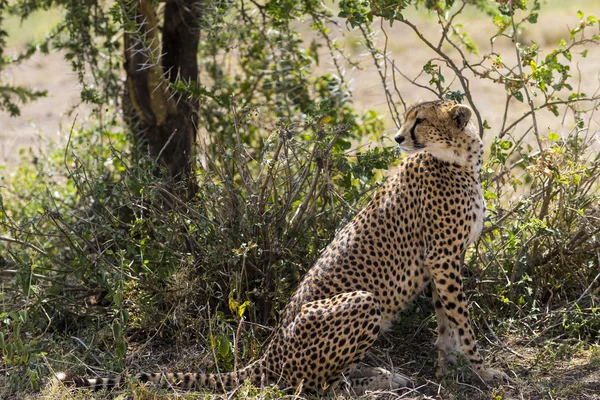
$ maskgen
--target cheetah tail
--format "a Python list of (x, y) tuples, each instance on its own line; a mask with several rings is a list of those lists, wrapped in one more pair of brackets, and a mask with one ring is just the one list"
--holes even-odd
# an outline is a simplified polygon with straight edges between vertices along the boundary
[[(140, 373), (136, 375), (136, 379), (140, 382), (151, 382), (157, 384), (163, 384), (176, 386), (185, 389), (192, 389), (202, 387), (219, 390), (228, 390), (238, 386), (249, 379), (254, 385), (260, 385), (268, 380), (269, 376), (264, 359), (260, 359), (241, 369), (227, 373), (213, 374), (199, 372), (185, 373), (174, 373), (170, 372), (162, 373)], [(102, 378), (88, 378), (60, 372), (55, 377), (60, 381), (78, 387), (87, 387), (93, 390), (97, 390), (108, 389), (118, 387), (123, 380), (123, 376), (119, 375)]]

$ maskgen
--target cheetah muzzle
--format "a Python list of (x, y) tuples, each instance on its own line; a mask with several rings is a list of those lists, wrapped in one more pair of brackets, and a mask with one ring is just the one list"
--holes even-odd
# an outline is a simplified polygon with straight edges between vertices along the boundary
[[(356, 393), (381, 389), (392, 390), (411, 385), (409, 379), (380, 368), (365, 367), (358, 364), (381, 331), (389, 327), (396, 314), (404, 308), (431, 282), (438, 327), (438, 373), (445, 373), (447, 365), (455, 362), (457, 354), (464, 356), (477, 376), (489, 383), (508, 380), (502, 371), (485, 368), (469, 318), (469, 313), (461, 276), (461, 253), (480, 236), (485, 208), (479, 178), (482, 163), (483, 145), (471, 120), (472, 109), (452, 102), (436, 101), (414, 105), (405, 113), (405, 122), (394, 138), (408, 155), (399, 166), (396, 176), (388, 180), (369, 203), (336, 236), (302, 280), (283, 312), (281, 321), (262, 357), (245, 368), (225, 374), (190, 373), (140, 374), (138, 380), (156, 382), (166, 379), (186, 388), (203, 386), (221, 390), (232, 388), (247, 380), (259, 385), (265, 382), (273, 382), (291, 390), (300, 388), (322, 392), (347, 385)], [(61, 374), (60, 379), (95, 388), (118, 385), (121, 377), (91, 379)]]

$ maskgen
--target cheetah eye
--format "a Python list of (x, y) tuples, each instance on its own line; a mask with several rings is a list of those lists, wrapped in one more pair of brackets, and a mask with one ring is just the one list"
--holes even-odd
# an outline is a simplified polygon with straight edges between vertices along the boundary
[(423, 118), (416, 118), (415, 123), (414, 127), (415, 125), (415, 127), (425, 121), (424, 120)]

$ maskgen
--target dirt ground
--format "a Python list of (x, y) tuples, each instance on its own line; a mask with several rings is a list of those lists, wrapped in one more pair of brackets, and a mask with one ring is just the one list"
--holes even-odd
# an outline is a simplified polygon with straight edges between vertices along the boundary
[[(71, 71), (70, 64), (66, 61), (61, 53), (55, 52), (48, 55), (37, 54), (20, 66), (3, 71), (3, 81), (19, 85), (24, 85), (32, 89), (47, 90), (48, 96), (22, 106), (20, 116), (14, 118), (4, 112), (0, 114), (0, 163), (12, 167), (19, 163), (21, 150), (30, 148), (35, 149), (43, 148), (51, 141), (61, 141), (67, 136), (72, 123), (77, 114), (77, 122), (84, 122), (89, 114), (89, 107), (83, 106), (73, 109), (80, 102), (79, 87), (77, 76)], [(13, 49), (6, 52), (8, 55), (19, 50)]]

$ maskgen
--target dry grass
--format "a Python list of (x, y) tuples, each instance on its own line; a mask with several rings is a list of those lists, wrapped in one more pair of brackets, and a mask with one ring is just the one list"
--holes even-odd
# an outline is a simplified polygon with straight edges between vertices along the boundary
[[(390, 392), (377, 392), (358, 397), (363, 400), (386, 399), (444, 399), (463, 400), (538, 399), (591, 400), (600, 398), (600, 346), (574, 341), (532, 341), (530, 336), (516, 334), (502, 338), (503, 344), (498, 344), (492, 334), (481, 332), (485, 335), (480, 340), (483, 355), (490, 366), (503, 369), (511, 378), (510, 385), (501, 387), (486, 387), (464, 366), (458, 367), (445, 377), (437, 378), (435, 365), (436, 351), (433, 343), (435, 339), (435, 322), (432, 318), (420, 319), (428, 314), (419, 310), (417, 318), (406, 317), (397, 322), (390, 331), (380, 337), (373, 349), (367, 355), (365, 362), (405, 374), (413, 380), (414, 388)], [(219, 399), (242, 398), (262, 399), (281, 398), (311, 400), (324, 397), (295, 393), (285, 393), (274, 387), (259, 389), (246, 385), (224, 394), (203, 391), (195, 392), (183, 392), (178, 389), (143, 386), (130, 379), (124, 387), (111, 391), (91, 392), (87, 390), (68, 387), (54, 380), (50, 381), (40, 393), (27, 397), (33, 399), (154, 399)], [(173, 369), (181, 371), (197, 368), (204, 370), (207, 365), (206, 352), (204, 348), (174, 348), (166, 343), (143, 351), (131, 350), (129, 358), (130, 372)], [(330, 393), (324, 398), (337, 399), (349, 398), (347, 393)]]

